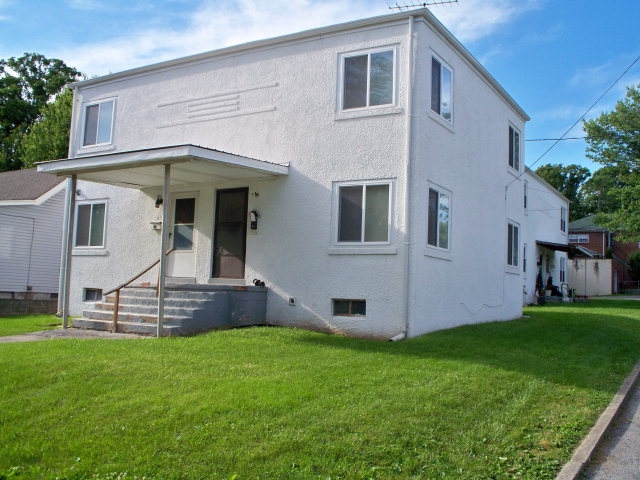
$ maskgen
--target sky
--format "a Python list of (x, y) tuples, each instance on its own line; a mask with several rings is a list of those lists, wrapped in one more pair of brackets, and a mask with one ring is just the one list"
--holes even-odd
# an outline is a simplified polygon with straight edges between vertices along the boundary
[[(485, 67), (531, 117), (526, 129), (526, 164), (534, 169), (544, 164), (580, 164), (593, 171), (600, 166), (585, 157), (585, 143), (583, 139), (561, 141), (547, 152), (554, 142), (535, 140), (585, 136), (579, 119), (589, 110), (585, 118), (590, 119), (615, 108), (616, 102), (624, 97), (627, 86), (640, 85), (640, 2), (636, 0), (597, 1), (593, 0), (459, 0), (455, 3), (429, 6), (431, 11)], [(90, 78), (219, 48), (338, 23), (397, 12), (389, 6), (412, 5), (411, 1), (375, 0), (274, 0), (267, 2), (239, 0), (0, 0), (0, 59), (20, 56), (27, 51), (61, 59)], [(590, 110), (591, 106), (608, 90), (607, 94)]]

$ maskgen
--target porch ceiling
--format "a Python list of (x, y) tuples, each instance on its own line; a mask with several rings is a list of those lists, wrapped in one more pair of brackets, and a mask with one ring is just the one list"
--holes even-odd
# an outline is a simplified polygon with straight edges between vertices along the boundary
[(226, 180), (264, 178), (288, 175), (288, 165), (281, 165), (193, 145), (181, 145), (133, 151), (98, 155), (43, 162), (37, 165), (38, 171), (63, 176), (77, 175), (78, 179), (138, 189), (163, 186), (164, 176), (164, 164), (171, 164), (171, 186), (193, 184), (214, 183)]
[(556, 251), (560, 251), (564, 252), (571, 253), (575, 251), (575, 247), (572, 245), (555, 243), (537, 240), (536, 244), (545, 248)]

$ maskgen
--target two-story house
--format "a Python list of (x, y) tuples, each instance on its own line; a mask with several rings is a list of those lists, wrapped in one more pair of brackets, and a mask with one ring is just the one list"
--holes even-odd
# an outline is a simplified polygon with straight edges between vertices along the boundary
[[(475, 58), (428, 10), (423, 9), (341, 24), (227, 48), (79, 82), (73, 86), (75, 94), (69, 158), (40, 164), (39, 170), (69, 177), (70, 186), (79, 179), (97, 182), (96, 187), (68, 197), (67, 208), (71, 217), (64, 271), (66, 315), (81, 315), (91, 301), (159, 260), (157, 270), (139, 277), (137, 283), (158, 285), (159, 297), (151, 303), (164, 326), (167, 304), (177, 291), (213, 292), (224, 306), (210, 307), (205, 317), (227, 314), (229, 318), (213, 324), (199, 318), (199, 328), (264, 322), (376, 338), (403, 338), (457, 325), (520, 317), (522, 303), (523, 231), (527, 218), (524, 206), (524, 126), (529, 117)], [(262, 295), (264, 308), (246, 307), (239, 293)]]

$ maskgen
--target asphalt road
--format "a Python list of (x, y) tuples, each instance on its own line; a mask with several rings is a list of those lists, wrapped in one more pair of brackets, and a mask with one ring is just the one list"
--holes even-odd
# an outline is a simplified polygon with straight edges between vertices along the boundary
[(583, 473), (579, 478), (583, 480), (640, 480), (640, 382), (636, 382), (633, 393), (627, 400), (603, 441), (597, 449)]

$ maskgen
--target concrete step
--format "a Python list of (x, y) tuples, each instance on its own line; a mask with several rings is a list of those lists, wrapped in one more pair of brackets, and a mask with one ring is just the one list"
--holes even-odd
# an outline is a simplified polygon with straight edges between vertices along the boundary
[[(133, 333), (142, 335), (157, 336), (157, 324), (120, 321), (118, 323), (117, 333)], [(72, 320), (72, 327), (93, 330), (108, 331), (112, 331), (112, 322), (103, 320), (83, 318), (77, 318)], [(163, 327), (163, 336), (179, 336), (183, 333), (181, 327), (176, 325), (165, 325)]]
[[(156, 314), (130, 313), (120, 311), (118, 315), (118, 323), (122, 322), (139, 323), (148, 323), (157, 324), (158, 318)], [(113, 312), (101, 310), (87, 310), (83, 311), (83, 318), (93, 320), (98, 320), (111, 322), (113, 319)], [(180, 325), (185, 322), (189, 321), (192, 316), (176, 315), (165, 315), (164, 320), (164, 324), (175, 324)]]

